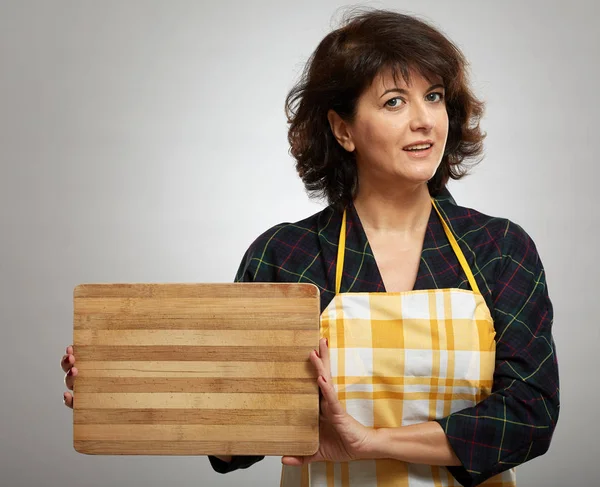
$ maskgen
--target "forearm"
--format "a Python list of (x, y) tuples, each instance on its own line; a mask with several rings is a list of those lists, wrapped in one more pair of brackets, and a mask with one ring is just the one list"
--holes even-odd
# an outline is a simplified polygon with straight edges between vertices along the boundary
[(368, 449), (361, 457), (373, 459), (384, 458), (394, 459), (410, 463), (430, 465), (453, 466), (462, 465), (453, 451), (441, 426), (436, 422), (432, 421), (418, 424), (393, 428), (381, 428), (374, 430), (373, 439), (370, 443)]

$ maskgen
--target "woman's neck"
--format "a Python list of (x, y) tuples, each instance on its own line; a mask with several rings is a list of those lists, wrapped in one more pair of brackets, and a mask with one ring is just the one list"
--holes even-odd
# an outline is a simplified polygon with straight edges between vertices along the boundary
[(359, 190), (354, 200), (354, 205), (364, 229), (379, 234), (407, 234), (422, 233), (427, 225), (432, 207), (430, 195), (426, 183), (407, 189), (390, 188), (386, 191), (376, 190), (368, 185), (359, 186)]

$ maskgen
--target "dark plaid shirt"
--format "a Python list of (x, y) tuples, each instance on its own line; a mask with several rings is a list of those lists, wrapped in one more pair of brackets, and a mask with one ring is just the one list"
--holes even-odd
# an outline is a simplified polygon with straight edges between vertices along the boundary
[[(547, 452), (559, 413), (559, 382), (555, 346), (551, 332), (553, 312), (547, 289), (544, 270), (533, 241), (522, 228), (506, 219), (489, 217), (473, 210), (457, 206), (448, 192), (435, 199), (465, 255), (494, 320), (497, 348), (492, 394), (480, 403), (437, 420), (463, 466), (447, 468), (463, 486), (474, 486), (499, 473)], [(342, 214), (329, 207), (300, 222), (279, 224), (260, 235), (245, 253), (235, 281), (282, 282), (304, 282), (316, 284), (321, 292), (321, 311), (325, 309), (335, 294), (335, 269)], [(458, 288), (469, 289), (468, 281), (448, 241), (436, 212), (432, 210), (426, 231), (418, 273), (414, 289)], [(347, 213), (347, 238), (341, 292), (385, 292), (383, 282), (355, 208), (350, 206)], [(209, 456), (213, 469), (222, 473), (249, 466), (265, 457), (239, 456), (229, 464)]]

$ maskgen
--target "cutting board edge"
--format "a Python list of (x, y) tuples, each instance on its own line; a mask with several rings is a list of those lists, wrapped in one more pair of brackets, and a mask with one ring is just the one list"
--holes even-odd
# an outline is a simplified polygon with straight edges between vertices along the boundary
[(81, 443), (92, 443), (85, 440), (73, 440), (72, 444), (75, 451), (80, 454), (94, 456), (205, 456), (228, 455), (239, 456), (243, 455), (262, 456), (312, 456), (318, 451), (320, 444), (318, 438), (310, 448), (293, 450), (282, 450), (276, 454), (259, 450), (215, 451), (206, 451), (200, 450), (192, 452), (188, 451), (179, 451), (175, 450), (158, 453), (149, 453), (143, 450), (137, 450), (133, 452), (120, 453), (113, 450), (102, 451), (97, 449), (93, 451), (88, 447), (82, 447)]
[(86, 286), (95, 287), (126, 286), (153, 286), (157, 285), (180, 286), (191, 286), (204, 285), (208, 286), (217, 285), (243, 285), (275, 285), (279, 286), (294, 285), (304, 287), (312, 287), (316, 292), (316, 296), (320, 296), (320, 289), (316, 284), (304, 282), (227, 282), (150, 282), (132, 282), (120, 281), (118, 282), (82, 282), (74, 286), (73, 291), (73, 298), (76, 298), (79, 291), (83, 290)]

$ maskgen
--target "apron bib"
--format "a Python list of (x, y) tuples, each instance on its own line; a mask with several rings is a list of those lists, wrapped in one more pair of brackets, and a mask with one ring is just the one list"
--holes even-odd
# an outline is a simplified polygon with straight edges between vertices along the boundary
[[(448, 239), (473, 290), (449, 289), (420, 290), (406, 292), (340, 293), (345, 247), (346, 212), (344, 212), (339, 240), (336, 273), (336, 294), (321, 316), (319, 334), (329, 340), (332, 380), (340, 402), (347, 412), (365, 426), (376, 428), (391, 428), (430, 421), (477, 404), (491, 394), (495, 364), (495, 332), (493, 319), (458, 243), (432, 200)], [(390, 459), (343, 462), (316, 462), (300, 467), (283, 466), (280, 487), (392, 487), (448, 487), (460, 485), (445, 467), (414, 464)], [(514, 468), (495, 476), (480, 485), (491, 487), (516, 487)]]

